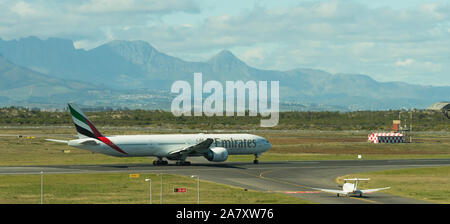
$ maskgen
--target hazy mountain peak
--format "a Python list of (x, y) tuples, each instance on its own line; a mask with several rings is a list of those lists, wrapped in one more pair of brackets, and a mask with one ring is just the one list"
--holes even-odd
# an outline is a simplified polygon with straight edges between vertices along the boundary
[(227, 50), (223, 50), (221, 51), (210, 59), (209, 61), (219, 60), (230, 61), (240, 61), (231, 51)]
[(231, 57), (236, 58), (235, 55), (230, 51), (225, 49), (221, 51), (216, 55), (218, 55), (227, 57)]
[(125, 58), (133, 63), (138, 64), (144, 64), (151, 60), (155, 55), (162, 54), (147, 42), (139, 40), (134, 41), (114, 40), (104, 45), (112, 50), (116, 53)]
[(227, 50), (223, 50), (217, 54), (207, 61), (208, 63), (213, 65), (214, 66), (218, 66), (237, 67), (247, 67), (247, 65), (233, 54), (231, 51)]
[(147, 42), (140, 40), (129, 41), (123, 40), (114, 40), (112, 41), (107, 43), (106, 45), (108, 45), (112, 47), (122, 47), (137, 48), (149, 50), (157, 50)]

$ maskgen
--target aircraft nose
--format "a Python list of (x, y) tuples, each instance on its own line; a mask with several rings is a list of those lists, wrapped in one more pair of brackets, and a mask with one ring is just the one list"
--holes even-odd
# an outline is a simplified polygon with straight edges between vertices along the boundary
[(258, 139), (259, 144), (261, 144), (261, 146), (260, 150), (264, 152), (268, 150), (272, 147), (272, 145), (266, 138), (260, 137)]
[(272, 144), (268, 141), (265, 139), (266, 143), (266, 150), (269, 150), (272, 146)]

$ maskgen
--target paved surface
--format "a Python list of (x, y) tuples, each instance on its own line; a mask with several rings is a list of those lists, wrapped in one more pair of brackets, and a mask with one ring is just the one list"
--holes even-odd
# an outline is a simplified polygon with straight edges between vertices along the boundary
[(389, 204), (393, 203), (402, 204), (427, 203), (427, 202), (395, 196), (379, 192), (361, 197), (338, 197), (334, 194), (319, 192), (310, 188), (321, 188), (338, 189), (333, 180), (337, 177), (352, 173), (357, 173), (369, 171), (432, 166), (450, 166), (450, 159), (423, 159), (401, 160), (356, 160), (324, 161), (266, 162), (262, 162), (257, 165), (239, 162), (211, 163), (201, 158), (192, 158), (193, 165), (180, 167), (170, 164), (166, 166), (154, 166), (150, 164), (87, 165), (38, 166), (16, 167), (0, 167), (0, 174), (34, 174), (42, 172), (49, 173), (96, 173), (115, 172), (138, 173), (162, 173), (186, 175), (199, 175), (201, 179), (227, 184), (249, 189), (283, 193), (317, 203), (346, 204), (369, 204), (374, 203)]

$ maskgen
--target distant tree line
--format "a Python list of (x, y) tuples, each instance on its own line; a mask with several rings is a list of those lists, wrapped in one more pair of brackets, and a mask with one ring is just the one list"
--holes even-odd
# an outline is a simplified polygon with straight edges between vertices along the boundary
[[(220, 129), (281, 129), (322, 130), (383, 130), (387, 131), (391, 130), (393, 120), (399, 120), (399, 115), (403, 126), (406, 123), (408, 129), (412, 112), (412, 125), (413, 131), (450, 131), (450, 121), (440, 112), (420, 110), (408, 111), (391, 110), (387, 111), (365, 111), (343, 112), (280, 112), (279, 124), (271, 128), (260, 128), (260, 119), (268, 119), (257, 116), (253, 117), (247, 116), (217, 116), (209, 117), (205, 116), (199, 117), (194, 116), (186, 117), (187, 116), (175, 117), (171, 112), (158, 110), (112, 110), (97, 112), (85, 112), (95, 124), (99, 126), (143, 126), (180, 129), (201, 129), (205, 130)], [(72, 125), (72, 120), (71, 115), (67, 112), (55, 112), (41, 111), (37, 109), (32, 109), (13, 107), (0, 108), (0, 125), (5, 126), (15, 126), (40, 125), (44, 126), (57, 125)]]

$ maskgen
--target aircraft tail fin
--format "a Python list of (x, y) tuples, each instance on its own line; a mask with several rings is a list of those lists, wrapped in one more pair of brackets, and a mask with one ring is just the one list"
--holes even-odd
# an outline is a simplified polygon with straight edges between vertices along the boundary
[(353, 185), (353, 189), (354, 191), (357, 190), (358, 185), (358, 181), (368, 181), (371, 179), (369, 178), (351, 178), (347, 179), (344, 179), (344, 181), (355, 181), (355, 183)]
[(69, 109), (72, 116), (73, 121), (80, 139), (85, 138), (93, 138), (98, 139), (99, 137), (103, 137), (103, 136), (97, 129), (84, 113), (76, 106), (73, 104), (68, 104)]

